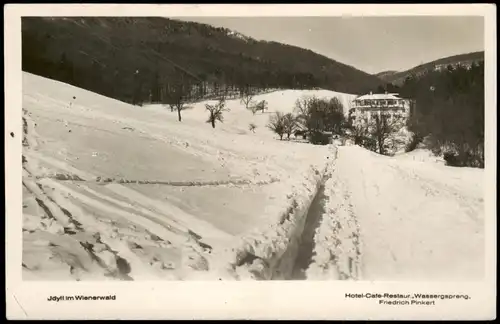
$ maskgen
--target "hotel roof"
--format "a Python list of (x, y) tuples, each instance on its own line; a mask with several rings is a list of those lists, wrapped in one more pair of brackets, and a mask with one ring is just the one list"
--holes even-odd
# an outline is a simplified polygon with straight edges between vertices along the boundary
[(385, 100), (396, 99), (394, 100), (403, 99), (397, 96), (399, 95), (396, 93), (388, 93), (384, 94), (368, 94), (357, 97), (355, 100)]

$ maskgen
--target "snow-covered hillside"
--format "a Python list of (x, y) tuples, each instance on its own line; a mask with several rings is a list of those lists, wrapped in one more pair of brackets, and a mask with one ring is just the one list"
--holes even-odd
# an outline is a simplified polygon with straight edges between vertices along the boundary
[[(315, 176), (324, 165), (328, 152), (325, 148), (277, 141), (264, 126), (269, 115), (254, 116), (260, 126), (253, 135), (247, 128), (252, 114), (241, 106), (237, 100), (227, 102), (231, 110), (226, 114), (225, 122), (213, 129), (206, 122), (207, 115), (203, 102), (184, 112), (183, 123), (178, 122), (176, 114), (161, 106), (135, 107), (59, 82), (23, 73), (23, 102), (25, 141), (24, 154), (24, 267), (26, 276), (38, 278), (82, 278), (89, 275), (105, 278), (109, 275), (136, 279), (153, 277), (183, 278), (190, 267), (206, 269), (213, 260), (241, 234), (254, 228), (263, 229), (287, 211), (289, 197), (296, 186), (303, 186), (306, 180)], [(269, 102), (270, 111), (277, 107), (291, 110), (294, 100), (284, 93), (261, 96)], [(127, 270), (120, 270), (117, 261), (123, 259)]]
[[(353, 96), (327, 91), (279, 91), (258, 96), (254, 100), (268, 100), (269, 111), (253, 115), (237, 100), (227, 101), (229, 110), (214, 130), (206, 121), (208, 115), (203, 102), (194, 104), (183, 112), (183, 122), (177, 122), (177, 114), (160, 105), (136, 107), (65, 84), (30, 74), (23, 73), (23, 274), (25, 279), (44, 280), (105, 280), (274, 279), (306, 278), (341, 279), (427, 278), (434, 275), (439, 279), (447, 273), (469, 277), (479, 275), (482, 257), (482, 170), (460, 169), (398, 157), (388, 158), (376, 155), (358, 147), (319, 146), (278, 140), (265, 126), (272, 111), (292, 112), (295, 100), (305, 95), (324, 97), (338, 96), (346, 106)], [(255, 134), (247, 129), (250, 122), (258, 125)]]
[[(347, 94), (326, 90), (281, 90), (255, 96), (252, 101), (255, 103), (265, 99), (268, 103), (269, 110), (263, 112), (257, 112), (254, 116), (250, 110), (245, 109), (244, 105), (237, 99), (227, 101), (226, 107), (230, 109), (230, 113), (224, 114), (224, 123), (217, 126), (222, 131), (239, 134), (253, 134), (249, 129), (249, 124), (253, 122), (257, 127), (255, 136), (273, 137), (277, 136), (266, 128), (270, 115), (278, 111), (285, 113), (294, 112), (295, 102), (302, 97), (313, 97), (329, 99), (337, 97), (343, 105), (345, 115), (347, 115), (350, 106), (356, 95)], [(187, 105), (187, 109), (181, 115), (187, 120), (199, 122), (206, 122), (208, 114), (204, 104), (214, 104), (218, 101), (210, 100)], [(169, 110), (168, 106), (155, 104), (143, 106), (149, 111), (165, 111)], [(174, 114), (169, 113), (168, 116), (174, 119)]]

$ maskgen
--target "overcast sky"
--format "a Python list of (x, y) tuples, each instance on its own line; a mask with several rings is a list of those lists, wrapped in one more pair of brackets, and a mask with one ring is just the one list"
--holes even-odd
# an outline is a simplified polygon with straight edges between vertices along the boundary
[(376, 73), (388, 70), (405, 70), (420, 64), (448, 56), (484, 50), (484, 17), (431, 16), (423, 17), (412, 16), (402, 17), (397, 17), (245, 17), (175, 17), (175, 19), (193, 21), (231, 29), (259, 40), (275, 41), (306, 48), (369, 73)]

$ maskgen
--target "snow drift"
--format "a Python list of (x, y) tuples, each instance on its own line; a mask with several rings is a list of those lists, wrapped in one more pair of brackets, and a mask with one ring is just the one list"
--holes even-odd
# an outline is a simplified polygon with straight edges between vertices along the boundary
[(298, 253), (301, 238), (307, 219), (308, 212), (321, 184), (324, 171), (312, 168), (308, 174), (307, 179), (304, 183), (298, 186), (292, 185), (293, 191), (286, 196), (286, 201), (278, 214), (279, 218), (268, 228), (264, 230), (260, 229), (243, 237), (241, 245), (235, 249), (233, 260), (229, 263), (237, 279), (245, 279), (249, 278), (262, 280), (291, 279)]

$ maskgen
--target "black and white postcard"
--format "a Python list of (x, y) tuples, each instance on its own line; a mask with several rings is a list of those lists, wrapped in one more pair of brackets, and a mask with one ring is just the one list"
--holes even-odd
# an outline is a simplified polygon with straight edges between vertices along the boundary
[(494, 5), (480, 4), (341, 4), (206, 4), (192, 5), (99, 4), (10, 4), (5, 7), (5, 106), (7, 318), (17, 319), (496, 319), (496, 13)]

